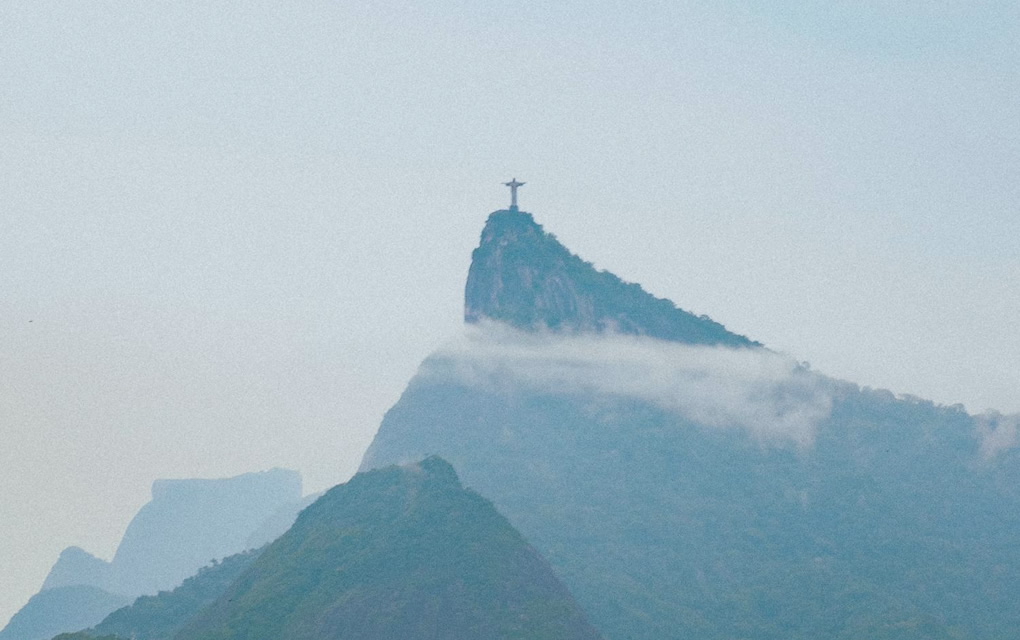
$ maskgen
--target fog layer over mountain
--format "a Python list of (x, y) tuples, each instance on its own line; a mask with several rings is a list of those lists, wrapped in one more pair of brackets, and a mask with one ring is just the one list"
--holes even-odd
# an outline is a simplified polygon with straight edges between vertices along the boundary
[(994, 640), (1011, 635), (1020, 624), (1020, 560), (1020, 467), (1016, 417), (968, 414), (962, 405), (948, 406), (828, 378), (729, 330), (708, 317), (694, 315), (578, 258), (525, 213), (511, 210), (491, 213), (474, 254), (465, 294), (466, 332), (427, 360), (382, 424), (362, 463), (363, 470), (437, 453), (450, 461), (468, 485), (490, 498), (548, 559), (600, 630), (609, 639), (789, 640), (942, 638)]
[(427, 380), (446, 381), (489, 390), (508, 382), (526, 389), (568, 394), (592, 393), (641, 399), (706, 426), (744, 429), (762, 440), (789, 441), (805, 447), (812, 442), (817, 424), (831, 412), (833, 382), (787, 357), (762, 348), (689, 345), (636, 336), (609, 334), (579, 334), (529, 333), (489, 321), (465, 326), (463, 335), (444, 346), (424, 363), (419, 375)]

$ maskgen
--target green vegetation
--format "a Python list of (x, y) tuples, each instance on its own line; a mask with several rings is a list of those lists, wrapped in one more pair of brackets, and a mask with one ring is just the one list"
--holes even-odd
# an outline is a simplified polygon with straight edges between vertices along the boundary
[[(753, 436), (754, 429), (709, 426), (639, 398), (526, 385), (498, 372), (482, 386), (430, 375), (418, 375), (386, 416), (361, 468), (365, 469), (433, 452), (451, 461), (467, 484), (489, 498), (550, 562), (601, 632), (611, 640), (710, 640), (919, 639), (992, 640), (1016, 636), (1020, 614), (1020, 450), (1013, 448), (986, 460), (979, 445), (979, 423), (959, 407), (943, 407), (824, 378), (802, 369), (832, 402), (829, 416), (820, 415), (810, 443), (769, 442)], [(491, 216), (474, 255), (466, 291), (466, 320), (498, 319), (529, 330), (545, 327), (596, 334), (612, 329), (684, 342), (731, 345), (751, 344), (709, 321), (691, 316), (579, 260), (525, 214), (498, 212)], [(784, 411), (797, 413), (799, 400), (791, 396)], [(764, 383), (758, 393), (776, 393)]]
[(192, 618), (202, 609), (220, 597), (242, 572), (248, 568), (258, 556), (261, 551), (250, 551), (229, 557), (220, 562), (216, 562), (200, 570), (198, 574), (186, 580), (173, 591), (138, 598), (132, 605), (113, 612), (90, 631), (95, 634), (112, 635), (139, 640), (170, 640)]
[(597, 638), (564, 586), (553, 576), (549, 566), (486, 500), (462, 488), (452, 468), (442, 460), (431, 458), (411, 467), (392, 467), (355, 476), (348, 484), (335, 487), (302, 513), (290, 531), (268, 547), (217, 602), (197, 616), (177, 637), (181, 640), (332, 639), (453, 638), (554, 640)]
[(1020, 480), (1016, 457), (982, 461), (972, 418), (961, 411), (832, 382), (834, 406), (809, 448), (758, 441), (743, 430), (702, 426), (640, 400), (587, 394), (561, 394), (494, 385), (488, 390), (416, 379), (387, 415), (373, 446), (373, 463), (381, 464), (423, 451), (436, 451), (455, 464), (466, 482), (488, 497), (548, 559), (595, 624), (609, 638), (655, 640), (675, 638), (784, 640), (936, 637), (991, 640), (1011, 636), (1020, 623)]
[[(751, 427), (708, 426), (637, 396), (601, 394), (586, 386), (565, 390), (522, 385), (505, 370), (483, 388), (441, 377), (418, 376), (385, 418), (363, 466), (384, 465), (435, 452), (454, 462), (468, 484), (493, 500), (512, 525), (486, 500), (462, 487), (450, 464), (432, 456), (418, 465), (369, 470), (329, 492), (303, 512), (292, 528), (249, 564), (176, 611), (174, 640), (490, 639), (596, 638), (571, 596), (515, 526), (534, 543), (610, 640), (930, 640), (993, 640), (1016, 636), (1020, 613), (1020, 450), (1006, 448), (990, 460), (980, 444), (981, 424), (962, 410), (828, 379), (799, 368), (832, 408), (817, 414), (810, 442), (769, 441)], [(574, 257), (524, 213), (496, 212), (487, 225), (468, 280), (467, 319), (496, 318), (520, 327), (593, 332), (617, 331), (704, 344), (755, 345), (705, 318), (696, 318)], [(784, 396), (765, 379), (754, 393), (782, 395), (783, 411), (798, 412), (802, 396)], [(147, 601), (152, 616), (172, 611), (170, 593)], [(145, 636), (135, 627), (116, 627), (116, 633), (146, 640), (170, 639), (169, 634)]]

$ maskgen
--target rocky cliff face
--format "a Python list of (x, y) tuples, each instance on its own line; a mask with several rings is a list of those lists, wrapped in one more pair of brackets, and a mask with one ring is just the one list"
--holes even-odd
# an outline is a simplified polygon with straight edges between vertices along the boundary
[(723, 326), (704, 316), (697, 316), (677, 308), (672, 302), (651, 295), (636, 284), (624, 282), (613, 274), (598, 270), (568, 250), (524, 212), (503, 210), (491, 214), (483, 230), (479, 247), (474, 251), (465, 291), (465, 320), (470, 323), (491, 319), (529, 330), (540, 329), (568, 332), (618, 333), (648, 336), (683, 343), (736, 346), (751, 346), (756, 344), (744, 337), (727, 331)]

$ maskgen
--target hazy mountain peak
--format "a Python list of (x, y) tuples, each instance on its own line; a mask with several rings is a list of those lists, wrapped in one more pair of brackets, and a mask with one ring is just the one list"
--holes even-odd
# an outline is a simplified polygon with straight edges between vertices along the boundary
[(44, 582), (42, 590), (78, 585), (89, 585), (115, 591), (116, 587), (111, 587), (111, 564), (99, 558), (76, 546), (72, 546), (63, 550)]
[[(132, 597), (174, 587), (212, 559), (232, 555), (254, 544), (261, 545), (283, 533), (293, 521), (303, 503), (301, 477), (298, 472), (284, 469), (273, 469), (220, 479), (158, 479), (152, 483), (152, 500), (143, 506), (131, 521), (111, 562), (100, 559), (78, 547), (69, 547), (63, 551), (44, 583), (42, 592), (25, 607), (0, 634), (4, 640), (33, 640), (95, 624)], [(44, 620), (47, 635), (28, 635), (22, 630), (35, 628), (24, 621)]]
[(207, 494), (218, 494), (239, 491), (257, 491), (264, 490), (288, 493), (300, 497), (302, 482), (300, 473), (288, 469), (275, 468), (264, 471), (251, 472), (228, 478), (217, 478), (157, 479), (153, 481), (151, 491), (153, 500), (176, 499), (190, 499)]
[(137, 594), (152, 593), (175, 586), (212, 558), (224, 557), (244, 549), (248, 537), (279, 509), (300, 500), (302, 491), (300, 474), (293, 470), (274, 469), (219, 479), (162, 479), (152, 482), (152, 501), (142, 507), (129, 525), (113, 559), (121, 592)]
[(626, 282), (606, 271), (601, 271), (571, 252), (527, 213), (513, 210), (502, 210), (491, 213), (482, 232), (480, 244), (473, 253), (465, 291), (465, 321), (471, 324), (487, 318), (528, 330), (543, 329), (568, 332), (619, 333), (649, 336), (683, 343), (752, 346), (757, 344), (743, 336), (732, 333), (706, 316), (697, 316), (676, 307), (671, 301), (655, 297), (637, 284)]
[[(759, 347), (704, 317), (696, 317), (581, 260), (524, 212), (498, 211), (490, 216), (473, 257), (466, 288), (465, 319), (474, 326), (428, 359), (386, 416), (361, 465), (364, 471), (433, 453), (451, 461), (464, 483), (487, 496), (548, 559), (606, 637), (642, 639), (964, 638), (982, 640), (1012, 637), (1020, 626), (1018, 540), (1020, 528), (1020, 421), (992, 414), (974, 419), (962, 409), (828, 379), (789, 359)], [(799, 446), (761, 446), (778, 436)]]

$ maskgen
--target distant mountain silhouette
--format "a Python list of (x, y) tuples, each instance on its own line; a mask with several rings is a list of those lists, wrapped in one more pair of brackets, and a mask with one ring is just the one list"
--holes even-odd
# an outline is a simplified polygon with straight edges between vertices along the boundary
[[(431, 355), (385, 418), (361, 465), (366, 470), (434, 453), (452, 462), (466, 483), (490, 499), (551, 563), (595, 624), (610, 640), (714, 639), (919, 638), (995, 639), (1014, 636), (1020, 619), (1020, 456), (1015, 445), (1016, 418), (969, 415), (963, 410), (830, 379), (727, 331), (709, 319), (696, 317), (588, 265), (568, 251), (524, 213), (501, 211), (491, 214), (473, 257), (466, 289), (465, 320), (480, 327), (474, 342)], [(524, 337), (485, 328), (490, 320), (517, 327)]]
[[(44, 640), (61, 631), (71, 632), (96, 623), (137, 596), (172, 588), (212, 560), (234, 554), (250, 547), (253, 540), (259, 546), (283, 533), (293, 520), (302, 501), (300, 475), (294, 471), (276, 469), (223, 479), (156, 480), (152, 488), (152, 500), (144, 505), (129, 525), (112, 562), (106, 562), (77, 547), (65, 549), (47, 577), (35, 604), (22, 610), (27, 616), (44, 603), (56, 603), (61, 598), (73, 598), (78, 605), (50, 605), (45, 614), (47, 631), (42, 635), (25, 635), (27, 627), (15, 622), (26, 618), (19, 612), (0, 634), (3, 640)], [(78, 613), (86, 607), (90, 614), (84, 617)]]
[[(173, 587), (213, 559), (222, 558), (247, 548), (248, 538), (281, 508), (301, 502), (301, 475), (291, 470), (275, 469), (224, 479), (157, 480), (152, 487), (153, 500), (142, 508), (129, 525), (112, 561), (121, 593), (149, 594)], [(277, 535), (285, 531), (288, 523), (282, 523)]]
[(109, 612), (127, 604), (131, 599), (125, 596), (115, 595), (93, 586), (75, 585), (58, 587), (45, 590), (33, 596), (25, 606), (15, 614), (0, 634), (0, 640), (47, 640), (60, 632), (92, 626), (102, 620)]
[(62, 551), (56, 563), (51, 569), (42, 586), (43, 591), (66, 586), (85, 585), (90, 585), (106, 589), (117, 589), (112, 567), (110, 563), (98, 558), (78, 547), (72, 546)]

